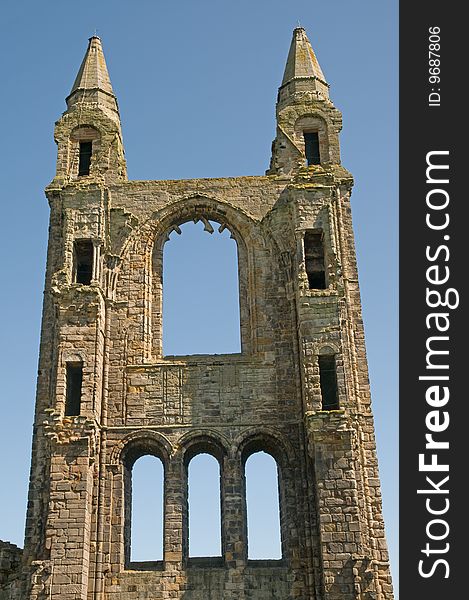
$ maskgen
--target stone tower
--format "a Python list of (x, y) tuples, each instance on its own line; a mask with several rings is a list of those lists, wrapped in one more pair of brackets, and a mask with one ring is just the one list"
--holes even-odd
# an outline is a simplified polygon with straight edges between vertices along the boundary
[[(172, 181), (128, 181), (118, 109), (98, 37), (92, 37), (63, 114), (56, 125), (57, 174), (46, 190), (51, 214), (28, 510), (24, 551), (3, 544), (0, 551), (11, 567), (1, 572), (2, 598), (37, 600), (124, 600), (177, 598), (187, 600), (297, 599), (307, 600), (392, 599), (392, 591), (384, 531), (350, 205), (353, 178), (340, 162), (339, 138), (341, 115), (329, 98), (329, 87), (303, 28), (295, 28), (277, 103), (277, 132), (266, 176)], [(215, 221), (230, 231), (238, 247), (241, 353), (221, 355), (164, 356), (162, 349), (162, 250), (170, 232), (189, 220)], [(244, 465), (249, 456), (260, 449), (272, 455), (278, 466), (282, 559), (248, 560)], [(130, 559), (130, 519), (132, 466), (139, 457), (149, 454), (158, 457), (164, 465), (164, 561), (134, 564)], [(209, 453), (220, 463), (222, 556), (202, 559), (188, 557), (187, 475), (189, 461), (199, 453)]]

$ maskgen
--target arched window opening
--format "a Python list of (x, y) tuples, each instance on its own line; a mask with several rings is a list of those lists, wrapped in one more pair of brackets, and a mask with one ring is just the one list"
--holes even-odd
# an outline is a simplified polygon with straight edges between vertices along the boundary
[(144, 455), (133, 464), (131, 482), (131, 535), (130, 562), (163, 561), (163, 556), (164, 470), (161, 460), (153, 456)]
[(253, 454), (246, 460), (245, 469), (247, 516), (248, 550), (248, 559), (282, 559), (280, 520), (278, 473), (277, 464), (273, 456), (261, 451)]
[(198, 557), (221, 556), (222, 552), (221, 535), (220, 464), (213, 456), (203, 453), (192, 458), (188, 466), (188, 507), (189, 517), (188, 522), (189, 544), (189, 557)]
[(163, 350), (166, 355), (213, 354), (237, 353), (241, 352), (238, 265), (237, 241), (230, 239), (229, 229), (224, 229), (217, 223), (204, 219), (195, 224), (191, 222), (180, 225), (181, 237), (174, 230), (164, 246), (163, 263)]

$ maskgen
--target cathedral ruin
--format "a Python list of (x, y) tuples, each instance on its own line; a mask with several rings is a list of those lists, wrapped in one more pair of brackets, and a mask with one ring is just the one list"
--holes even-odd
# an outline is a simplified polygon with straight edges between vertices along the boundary
[[(170, 181), (128, 181), (118, 107), (106, 66), (100, 38), (93, 36), (54, 133), (58, 149), (56, 175), (46, 190), (51, 212), (32, 459), (24, 549), (0, 542), (0, 599), (18, 600), (274, 600), (389, 600), (393, 598), (384, 528), (350, 204), (353, 177), (341, 164), (339, 138), (343, 117), (329, 98), (329, 87), (303, 27), (295, 28), (276, 108), (277, 127), (269, 170), (262, 176)], [(168, 356), (162, 350), (163, 247), (170, 233), (193, 219), (227, 228), (236, 242), (238, 254), (241, 352), (236, 354)], [(277, 464), (282, 557), (272, 560), (249, 559), (244, 468), (248, 457), (261, 450), (271, 455)], [(131, 559), (132, 466), (144, 455), (158, 456), (164, 466), (164, 560), (134, 563)], [(221, 556), (189, 557), (187, 475), (190, 461), (202, 452), (212, 455), (220, 465)]]

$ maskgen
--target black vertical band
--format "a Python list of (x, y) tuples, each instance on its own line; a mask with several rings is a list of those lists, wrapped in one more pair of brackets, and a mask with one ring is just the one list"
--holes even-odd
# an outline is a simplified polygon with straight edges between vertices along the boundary
[(463, 183), (465, 172), (469, 172), (465, 91), (468, 70), (465, 64), (467, 34), (459, 4), (430, 0), (424, 3), (400, 2), (400, 474), (400, 600), (419, 598), (427, 600), (459, 597), (463, 588), (468, 526), (466, 517), (468, 469), (464, 467), (469, 445), (469, 432), (466, 418), (469, 401), (465, 373), (469, 372), (467, 339), (469, 331), (467, 304), (468, 253), (469, 231), (466, 217), (469, 198)]

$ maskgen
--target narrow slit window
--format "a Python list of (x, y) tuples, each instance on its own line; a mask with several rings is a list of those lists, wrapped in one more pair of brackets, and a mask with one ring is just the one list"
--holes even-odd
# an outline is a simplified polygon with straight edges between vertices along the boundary
[(319, 139), (318, 132), (304, 132), (304, 138), (306, 161), (308, 166), (320, 164), (321, 161), (320, 158)]
[(337, 382), (336, 361), (334, 355), (324, 355), (319, 357), (319, 361), (320, 383), (322, 399), (322, 410), (335, 410), (339, 409), (338, 390)]
[(327, 289), (325, 270), (324, 248), (322, 232), (316, 232), (308, 231), (305, 232), (304, 241), (305, 265), (308, 279), (309, 289)]
[(88, 285), (91, 283), (93, 266), (93, 244), (91, 240), (82, 240), (74, 242), (74, 281), (81, 284)]
[(86, 142), (79, 142), (79, 161), (78, 176), (86, 176), (90, 174), (90, 170), (92, 151), (92, 144), (91, 140)]
[(81, 403), (82, 383), (83, 367), (81, 363), (67, 363), (66, 370), (66, 393), (65, 412), (65, 416), (76, 416), (80, 415)]

